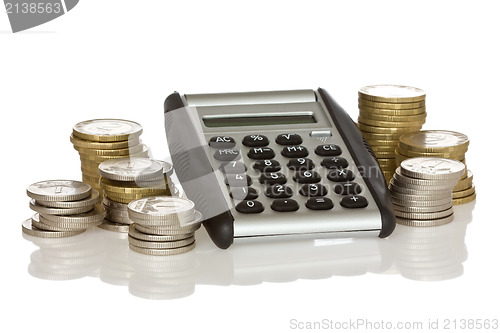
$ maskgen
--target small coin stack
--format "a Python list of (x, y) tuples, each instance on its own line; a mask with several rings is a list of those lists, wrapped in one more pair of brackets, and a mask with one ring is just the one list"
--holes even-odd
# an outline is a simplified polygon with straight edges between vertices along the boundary
[(173, 169), (171, 165), (162, 161), (156, 161), (141, 157), (128, 157), (130, 158), (115, 159), (102, 162), (98, 167), (98, 171), (101, 178), (99, 182), (100, 186), (103, 190), (104, 197), (102, 201), (106, 211), (106, 219), (104, 223), (100, 225), (100, 228), (111, 231), (122, 232), (128, 232), (129, 226), (133, 222), (129, 217), (127, 207), (128, 203), (134, 200), (150, 196), (167, 195), (171, 195), (171, 188), (175, 188), (171, 185), (170, 179)]
[(75, 149), (79, 152), (81, 161), (82, 180), (90, 185), (102, 194), (102, 190), (99, 184), (99, 180), (98, 165), (104, 161), (131, 156), (144, 157), (149, 157), (148, 147), (142, 144), (139, 137), (143, 131), (141, 125), (133, 121), (117, 119), (95, 119), (81, 122), (75, 125), (70, 139), (73, 144)]
[(396, 170), (390, 182), (389, 187), (391, 194), (397, 223), (409, 226), (437, 226), (447, 224), (453, 220), (453, 212), (452, 191), (457, 182), (465, 172), (465, 167), (463, 163), (450, 159), (431, 157), (420, 157), (404, 160)]
[[(447, 158), (459, 161), (466, 165), (465, 154), (468, 150), (469, 140), (467, 136), (461, 133), (451, 131), (439, 130), (427, 130), (408, 133), (401, 136), (396, 151), (396, 166), (406, 159), (414, 157), (436, 157)], [(464, 204), (475, 200), (476, 195), (472, 172), (466, 168), (467, 171), (460, 179), (453, 190), (453, 201), (454, 205)]]
[(97, 203), (99, 199), (99, 193), (91, 188), (91, 186), (83, 182), (68, 180), (51, 180), (34, 183), (27, 188), (27, 194), (31, 199), (29, 207), (37, 213), (30, 219), (23, 222), (22, 228), (23, 232), (32, 236), (48, 238), (59, 238), (73, 236), (83, 233), (87, 229), (98, 225), (103, 222), (104, 214), (104, 210), (102, 206)]
[(132, 201), (128, 206), (128, 211), (130, 219), (135, 222), (129, 227), (129, 245), (130, 249), (136, 252), (149, 255), (172, 255), (184, 253), (194, 249), (195, 245), (194, 233), (199, 228), (202, 217), (200, 213), (194, 209), (194, 203), (190, 200), (181, 198), (164, 196), (153, 196)]
[(384, 175), (388, 183), (392, 176), (396, 167), (395, 160), (395, 150), (398, 144), (400, 135), (410, 132), (420, 130), (426, 119), (425, 102), (425, 92), (420, 89), (412, 87), (396, 85), (373, 85), (362, 87), (358, 92), (358, 103), (359, 109), (358, 126), (364, 138), (370, 145), (377, 158)]

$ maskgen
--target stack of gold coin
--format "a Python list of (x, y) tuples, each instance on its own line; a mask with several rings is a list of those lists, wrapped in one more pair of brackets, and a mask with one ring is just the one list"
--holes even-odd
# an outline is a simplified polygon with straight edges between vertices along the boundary
[(149, 152), (147, 146), (143, 145), (139, 137), (143, 131), (141, 125), (133, 121), (117, 119), (95, 119), (81, 122), (75, 125), (70, 139), (73, 144), (75, 149), (79, 152), (81, 161), (82, 180), (90, 185), (102, 194), (102, 190), (99, 184), (99, 180), (98, 165), (102, 162), (109, 160), (131, 156), (144, 157), (149, 157)]
[(396, 167), (395, 158), (395, 150), (402, 134), (415, 131), (420, 130), (426, 119), (425, 104), (425, 92), (420, 89), (406, 86), (394, 85), (373, 85), (362, 87), (358, 92), (358, 104), (359, 108), (358, 127), (366, 141), (369, 143), (379, 163), (386, 180), (390, 180)]
[[(467, 136), (461, 133), (451, 131), (439, 130), (428, 130), (424, 131), (419, 131), (405, 134), (400, 137), (399, 144), (396, 150), (396, 165), (399, 165), (403, 160), (414, 157), (438, 157), (447, 158), (459, 161), (466, 165), (465, 155), (468, 149), (469, 144), (469, 140)], [(475, 187), (473, 183), (472, 171), (468, 170), (460, 179), (453, 190), (453, 203), (456, 205), (467, 203), (473, 201), (476, 197)]]
[(141, 199), (135, 200), (128, 204), (128, 208), (129, 218), (134, 222), (129, 229), (129, 245), (130, 249), (136, 252), (149, 255), (171, 255), (184, 253), (194, 249), (195, 245), (194, 233), (199, 228), (202, 217), (200, 213), (195, 210), (194, 203), (187, 199), (175, 197), (161, 196), (154, 196)]
[(171, 190), (170, 176), (172, 172), (172, 166), (166, 162), (153, 160), (141, 157), (129, 157), (127, 158), (115, 159), (102, 162), (99, 166), (98, 170), (100, 177), (99, 183), (103, 191), (104, 197), (102, 201), (106, 211), (106, 220), (100, 227), (107, 230), (121, 232), (128, 232), (129, 226), (133, 221), (128, 217), (127, 204), (134, 200), (150, 196), (169, 195), (176, 190)]
[(34, 183), (27, 188), (27, 194), (31, 199), (29, 207), (37, 213), (32, 218), (23, 222), (22, 228), (23, 232), (32, 236), (48, 238), (59, 238), (77, 235), (82, 233), (87, 229), (101, 224), (104, 218), (104, 209), (101, 205), (97, 204), (99, 199), (99, 193), (86, 183), (70, 180), (51, 180)]

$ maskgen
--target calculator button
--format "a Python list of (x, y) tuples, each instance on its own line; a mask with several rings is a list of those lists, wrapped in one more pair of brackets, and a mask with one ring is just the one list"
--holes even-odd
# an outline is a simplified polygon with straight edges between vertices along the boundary
[(279, 172), (271, 172), (269, 173), (265, 172), (267, 173), (262, 173), (260, 177), (260, 183), (265, 184), (271, 185), (276, 184), (283, 184), (287, 182), (285, 175)]
[(302, 171), (314, 169), (315, 165), (311, 159), (307, 158), (292, 158), (294, 159), (290, 159), (287, 165), (288, 168), (297, 171), (302, 170)]
[(250, 149), (247, 155), (249, 158), (254, 159), (260, 160), (263, 159), (272, 159), (276, 156), (275, 155), (274, 151), (270, 148), (254, 148)]
[(317, 172), (313, 171), (299, 171), (297, 172), (296, 172), (293, 178), (297, 183), (318, 183), (321, 179), (320, 175)]
[(292, 199), (275, 199), (271, 205), (271, 208), (276, 211), (281, 212), (289, 212), (298, 210), (299, 208), (298, 202)]
[(328, 192), (327, 188), (323, 185), (319, 184), (305, 184), (300, 188), (299, 193), (304, 196), (308, 197), (312, 197), (325, 196)]
[(292, 158), (296, 158), (305, 157), (308, 155), (308, 151), (306, 147), (300, 145), (298, 146), (290, 146), (284, 147), (281, 153), (284, 157)]
[(216, 160), (223, 161), (231, 161), (237, 159), (239, 156), (239, 150), (235, 149), (220, 149), (216, 150), (213, 156)]
[(265, 195), (268, 197), (273, 198), (288, 198), (292, 196), (293, 195), (293, 191), (289, 186), (278, 184), (273, 184), (275, 185), (268, 186), (265, 191)]
[(234, 174), (245, 173), (247, 169), (245, 165), (241, 162), (237, 161), (232, 161), (227, 163), (221, 164), (220, 169), (223, 173), (228, 174)]
[(248, 147), (263, 147), (268, 145), (269, 144), (269, 140), (266, 136), (257, 134), (252, 134), (254, 135), (248, 135), (244, 137), (242, 141), (243, 145), (247, 146)]
[(336, 194), (341, 195), (356, 195), (360, 193), (361, 193), (362, 189), (360, 185), (354, 182), (348, 182), (344, 183), (339, 183), (333, 186), (333, 190)]
[(209, 141), (209, 146), (213, 148), (232, 148), (236, 145), (235, 141), (232, 137), (226, 136), (214, 136), (216, 137), (212, 137)]
[(275, 141), (277, 144), (282, 145), (300, 145), (303, 141), (300, 135), (296, 134), (281, 134), (279, 135), (278, 135)]
[(349, 208), (363, 208), (368, 206), (368, 202), (366, 198), (362, 196), (354, 195), (350, 196), (347, 196), (342, 199), (340, 203), (342, 207)]
[(312, 210), (327, 210), (331, 209), (335, 206), (334, 205), (331, 199), (322, 197), (315, 197), (317, 198), (312, 198), (308, 199), (306, 203), (306, 207)]
[(337, 182), (342, 182), (351, 181), (355, 179), (354, 173), (350, 170), (349, 170), (342, 168), (337, 168), (339, 169), (334, 169), (328, 172), (327, 178), (332, 181)]
[(278, 161), (266, 159), (267, 160), (260, 160), (255, 162), (253, 166), (253, 168), (259, 171), (264, 172), (276, 172), (282, 169)]
[(333, 157), (329, 158), (324, 158), (321, 163), (321, 165), (328, 169), (345, 168), (348, 166), (348, 163), (346, 159), (341, 157)]
[(239, 200), (253, 200), (257, 198), (258, 194), (256, 189), (252, 187), (239, 187), (235, 188), (232, 188), (230, 194), (231, 198)]
[(332, 144), (327, 144), (323, 145), (318, 145), (314, 152), (318, 155), (323, 156), (337, 156), (341, 154), (342, 152), (341, 148), (339, 146)]
[(237, 211), (244, 214), (260, 213), (265, 210), (264, 209), (263, 205), (259, 201), (253, 200), (244, 200), (237, 204), (235, 208)]
[(251, 177), (245, 174), (227, 174), (225, 180), (226, 185), (230, 186), (231, 187), (244, 187), (248, 186), (252, 184), (252, 180)]

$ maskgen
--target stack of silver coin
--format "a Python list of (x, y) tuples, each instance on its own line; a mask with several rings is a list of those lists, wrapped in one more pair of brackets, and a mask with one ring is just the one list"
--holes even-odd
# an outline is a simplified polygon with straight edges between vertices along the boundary
[(410, 226), (437, 226), (447, 224), (453, 220), (453, 206), (452, 195), (453, 189), (465, 171), (465, 167), (463, 163), (450, 159), (431, 157), (421, 157), (404, 160), (398, 168), (390, 181), (389, 188), (390, 189), (397, 223)]
[(99, 199), (99, 193), (86, 183), (70, 180), (49, 180), (35, 183), (31, 185), (27, 188), (27, 194), (31, 199), (29, 205), (31, 209), (37, 212), (32, 218), (23, 222), (22, 228), (23, 232), (32, 236), (48, 238), (57, 238), (73, 236), (82, 233), (87, 229), (98, 225), (102, 223), (104, 216), (104, 208), (97, 203)]
[(136, 252), (149, 255), (172, 255), (184, 253), (194, 249), (195, 245), (194, 233), (200, 226), (202, 218), (201, 214), (195, 210), (194, 204), (191, 200), (176, 197), (162, 196), (153, 196), (132, 201), (128, 206), (129, 218), (135, 223), (130, 226), (128, 239), (130, 249)]

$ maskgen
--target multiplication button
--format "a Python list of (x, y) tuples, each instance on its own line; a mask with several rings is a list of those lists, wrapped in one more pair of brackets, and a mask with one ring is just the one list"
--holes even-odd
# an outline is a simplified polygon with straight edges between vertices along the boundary
[(259, 201), (253, 200), (244, 200), (242, 201), (236, 205), (235, 209), (239, 212), (245, 214), (261, 213), (264, 209), (263, 205)]
[(290, 212), (298, 210), (299, 208), (298, 202), (292, 199), (275, 199), (271, 205), (271, 208), (276, 211), (281, 212)]
[(251, 134), (253, 135), (248, 135), (244, 137), (242, 141), (243, 145), (247, 146), (248, 147), (263, 147), (269, 145), (269, 140), (266, 136), (257, 134)]
[(362, 196), (357, 195), (353, 195), (351, 196), (347, 196), (343, 198), (342, 197), (341, 203), (340, 203), (342, 207), (349, 208), (363, 208), (368, 206), (368, 202), (366, 198)]
[(331, 209), (335, 206), (334, 205), (331, 199), (323, 197), (314, 197), (316, 198), (311, 198), (307, 200), (306, 204), (305, 204), (308, 209), (315, 210), (327, 210)]
[(239, 158), (239, 150), (237, 149), (217, 149), (214, 154), (213, 156), (216, 160), (221, 161), (231, 161), (235, 160)]
[(233, 138), (229, 136), (214, 136), (216, 137), (212, 137), (209, 141), (209, 146), (213, 148), (233, 148), (236, 144), (234, 138)]

